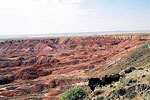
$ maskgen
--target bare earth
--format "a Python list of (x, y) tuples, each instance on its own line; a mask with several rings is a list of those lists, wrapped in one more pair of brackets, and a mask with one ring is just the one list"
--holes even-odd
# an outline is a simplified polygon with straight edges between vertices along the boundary
[(87, 87), (88, 78), (93, 77), (100, 77), (103, 75), (104, 71), (110, 69), (113, 64), (117, 61), (121, 59), (149, 40), (150, 39), (142, 39), (138, 37), (122, 36), (88, 36), (84, 37), (73, 37), (51, 38), (32, 39), (12, 40), (7, 40), (0, 43), (0, 97), (2, 98), (22, 100), (29, 98), (37, 98), (45, 100), (58, 100), (61, 95), (68, 89), (71, 87)]

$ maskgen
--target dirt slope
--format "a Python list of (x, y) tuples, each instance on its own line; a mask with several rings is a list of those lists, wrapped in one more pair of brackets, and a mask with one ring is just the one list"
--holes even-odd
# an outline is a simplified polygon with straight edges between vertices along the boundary
[(86, 37), (70, 37), (38, 39), (11, 40), (6, 40), (0, 43), (0, 97), (13, 99), (30, 98), (44, 98), (47, 100), (57, 100), (69, 87), (85, 86), (89, 77), (101, 77), (105, 71), (112, 68), (115, 63), (130, 53), (149, 40), (146, 38), (126, 36), (88, 36)]

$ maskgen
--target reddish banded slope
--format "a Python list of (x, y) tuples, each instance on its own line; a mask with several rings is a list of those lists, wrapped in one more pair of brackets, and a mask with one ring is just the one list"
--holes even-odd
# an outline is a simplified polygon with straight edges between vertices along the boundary
[[(6, 97), (21, 96), (31, 94), (35, 94), (40, 93), (43, 98), (48, 98), (53, 100), (58, 98), (63, 92), (71, 86), (83, 85), (78, 83), (86, 82), (89, 77), (97, 75), (104, 70), (109, 68), (109, 63), (112, 57), (118, 56), (123, 57), (128, 53), (134, 50), (139, 46), (149, 40), (146, 39), (132, 38), (131, 39), (117, 38), (97, 36), (89, 37), (77, 37), (59, 38), (39, 39), (17, 40), (8, 40), (0, 43), (0, 81), (1, 85), (0, 90), (0, 97)], [(85, 72), (88, 70), (92, 70), (96, 68), (96, 70), (90, 75)], [(6, 86), (3, 84), (11, 84)]]

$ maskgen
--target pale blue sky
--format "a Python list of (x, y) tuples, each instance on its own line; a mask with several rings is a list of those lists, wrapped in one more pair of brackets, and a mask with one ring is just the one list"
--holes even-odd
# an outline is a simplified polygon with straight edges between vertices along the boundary
[(4, 35), (9, 34), (9, 35), (20, 34), (35, 34), (64, 32), (88, 32), (103, 31), (126, 30), (150, 30), (150, 0), (0, 0), (0, 35)]

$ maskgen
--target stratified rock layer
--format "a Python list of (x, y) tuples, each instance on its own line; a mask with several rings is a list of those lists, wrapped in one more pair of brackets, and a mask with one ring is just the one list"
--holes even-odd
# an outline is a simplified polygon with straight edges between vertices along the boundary
[[(86, 83), (90, 77), (98, 77), (100, 73), (108, 69), (111, 65), (116, 62), (111, 60), (113, 56), (117, 62), (122, 57), (133, 51), (148, 40), (147, 39), (143, 39), (136, 37), (118, 36), (88, 36), (86, 37), (68, 37), (56, 38), (34, 39), (10, 40), (6, 40), (0, 43), (0, 97), (6, 97), (23, 96), (31, 94), (42, 94), (42, 97), (48, 99), (48, 98), (53, 100), (58, 99), (61, 94), (69, 88), (73, 86), (73, 87), (80, 86), (86, 86)], [(88, 74), (91, 70), (93, 73)], [(115, 57), (120, 57), (116, 59)]]

